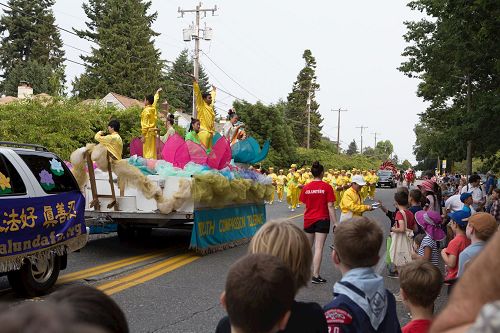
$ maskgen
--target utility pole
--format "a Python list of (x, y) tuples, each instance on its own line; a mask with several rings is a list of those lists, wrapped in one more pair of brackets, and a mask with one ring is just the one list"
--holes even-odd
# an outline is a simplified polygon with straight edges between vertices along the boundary
[(372, 133), (370, 134), (374, 135), (374, 149), (375, 149), (377, 142), (377, 135), (380, 135), (380, 133), (378, 133), (374, 132), (376, 133)]
[[(183, 40), (188, 41), (195, 40), (195, 50), (193, 59), (194, 65), (194, 69), (193, 74), (196, 80), (200, 79), (199, 78), (199, 59), (200, 43), (200, 39), (208, 40), (212, 40), (212, 29), (206, 27), (203, 29), (200, 28), (200, 14), (203, 13), (205, 18), (207, 13), (208, 12), (212, 12), (213, 17), (215, 15), (215, 11), (217, 11), (217, 5), (212, 8), (202, 8), (202, 3), (200, 2), (195, 9), (190, 9), (184, 10), (179, 7), (178, 12), (181, 16), (179, 17), (184, 17), (184, 13), (196, 13), (196, 18), (195, 25), (183, 30)], [(195, 103), (194, 92), (193, 93), (193, 118), (197, 118), (197, 112)], [(200, 31), (204, 32), (204, 36), (200, 36)]]
[(339, 149), (340, 141), (340, 116), (341, 112), (345, 112), (349, 111), (347, 109), (343, 109), (339, 108), (340, 109), (332, 109), (332, 111), (338, 112), (338, 116), (337, 137), (337, 154), (340, 154), (340, 147)]
[[(468, 140), (467, 143), (466, 159), (467, 159), (466, 163), (467, 169), (467, 175), (470, 176), (472, 175), (472, 140)], [(471, 87), (470, 74), (467, 74), (466, 78), (467, 82), (467, 112), (470, 116), (471, 112)]]
[(361, 133), (361, 139), (360, 143), (361, 145), (360, 152), (362, 155), (363, 151), (363, 130), (369, 128), (367, 127), (366, 127), (362, 125), (359, 127), (355, 127), (358, 128), (359, 128)]
[(307, 105), (308, 120), (307, 133), (307, 148), (309, 151), (310, 147), (310, 132), (311, 108), (311, 90), (310, 88), (308, 92)]
[(308, 90), (302, 90), (300, 91), (305, 91), (308, 93), (306, 105), (307, 119), (307, 132), (306, 145), (307, 149), (310, 149), (310, 139), (311, 119), (311, 109), (312, 95), (313, 91), (319, 91), (319, 89), (313, 89), (312, 87), (313, 83), (311, 80), (311, 84)]

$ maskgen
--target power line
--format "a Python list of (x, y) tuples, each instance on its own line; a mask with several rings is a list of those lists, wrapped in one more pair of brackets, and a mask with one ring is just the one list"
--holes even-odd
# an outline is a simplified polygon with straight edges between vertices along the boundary
[(337, 154), (341, 153), (340, 152), (340, 148), (339, 144), (340, 140), (340, 118), (341, 112), (345, 112), (349, 111), (347, 109), (343, 109), (339, 108), (338, 110), (334, 109), (331, 110), (333, 111), (338, 112), (337, 137)]
[(236, 84), (242, 89), (255, 98), (259, 101), (263, 103), (263, 101), (258, 97), (254, 94), (244, 87), (234, 79), (227, 73), (218, 65), (202, 50), (201, 51), (209, 60), (211, 62), (222, 72), (232, 81)]
[(361, 144), (360, 152), (362, 155), (363, 151), (363, 130), (369, 128), (367, 127), (362, 125), (358, 127), (355, 128), (359, 128), (361, 132), (361, 139), (360, 146)]

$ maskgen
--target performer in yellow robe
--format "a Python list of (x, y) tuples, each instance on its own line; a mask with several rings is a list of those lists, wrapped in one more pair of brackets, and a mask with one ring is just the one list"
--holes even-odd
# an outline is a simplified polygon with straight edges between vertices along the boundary
[(363, 170), (361, 174), (363, 178), (366, 183), (366, 185), (361, 188), (360, 195), (363, 203), (365, 201), (369, 194), (369, 189), (371, 177), (368, 174), (366, 170)]
[(279, 202), (283, 202), (284, 190), (286, 184), (286, 180), (287, 178), (285, 174), (284, 176), (284, 170), (282, 169), (279, 170), (279, 174), (277, 177), (276, 184), (278, 199)]
[(108, 135), (104, 135), (104, 131), (99, 131), (95, 136), (95, 140), (106, 147), (108, 151), (116, 160), (122, 160), (123, 143), (122, 139), (118, 133), (120, 129), (120, 124), (118, 120), (112, 119), (108, 124)]
[(143, 157), (149, 159), (157, 159), (156, 143), (157, 125), (157, 111), (156, 109), (159, 98), (159, 94), (162, 90), (160, 87), (155, 93), (154, 97), (150, 95), (146, 97), (145, 102), (145, 106), (141, 114), (141, 133), (142, 135), (141, 140), (143, 143)]
[(375, 200), (376, 184), (377, 184), (379, 179), (375, 170), (371, 170), (370, 174), (371, 178), (370, 184), (369, 197), (371, 200)]
[(200, 139), (202, 145), (208, 150), (212, 147), (212, 140), (215, 130), (215, 116), (214, 105), (216, 93), (216, 87), (212, 85), (212, 89), (210, 93), (201, 93), (198, 81), (193, 77), (193, 84), (197, 114), (197, 117), (200, 121), (200, 131), (198, 135)]
[(341, 170), (336, 179), (337, 180), (336, 183), (335, 194), (336, 198), (335, 205), (338, 209), (339, 206), (342, 198), (343, 192), (345, 170)]
[(289, 208), (290, 208), (292, 212), (297, 208), (299, 196), (298, 197), (299, 192), (298, 191), (297, 192), (299, 183), (300, 175), (296, 170), (297, 166), (296, 164), (292, 164), (291, 167), (290, 172), (287, 176), (287, 200), (289, 204)]
[[(269, 173), (267, 176), (272, 179), (272, 184), (276, 191), (277, 182), (277, 178), (278, 176), (274, 173), (274, 169), (273, 167), (269, 167)], [(275, 195), (275, 191), (273, 191), (272, 196), (271, 195), (268, 199), (269, 204), (272, 205), (274, 201)]]

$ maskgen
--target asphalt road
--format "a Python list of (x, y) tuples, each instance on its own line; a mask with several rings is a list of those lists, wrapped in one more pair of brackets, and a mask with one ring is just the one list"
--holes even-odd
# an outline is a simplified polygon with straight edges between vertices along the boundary
[[(115, 234), (96, 235), (81, 252), (70, 254), (68, 262), (68, 269), (62, 272), (55, 290), (65, 284), (80, 283), (94, 285), (107, 293), (118, 303), (125, 313), (132, 332), (213, 332), (219, 319), (225, 314), (219, 302), (219, 296), (224, 287), (226, 274), (230, 265), (247, 252), (247, 245), (200, 257), (188, 251), (190, 231), (154, 230), (150, 238), (126, 243), (120, 242)], [(321, 285), (310, 285), (299, 291), (298, 300), (313, 301), (323, 305), (331, 301), (333, 284), (341, 278), (340, 272), (334, 267), (330, 257), (330, 250), (326, 247), (324, 253), (321, 275), (329, 282)], [(291, 220), (301, 227), (303, 207), (291, 213), (283, 202), (267, 206), (267, 220)], [(10, 290), (6, 277), (0, 277), (0, 301), (12, 304), (27, 301), (19, 298)], [(388, 207), (392, 207), (395, 189), (377, 189), (376, 199), (381, 201)], [(389, 222), (381, 210), (365, 213), (377, 221), (387, 235), (389, 231)], [(398, 302), (398, 315), (402, 325), (410, 320), (404, 305)], [(398, 279), (384, 278), (386, 287), (396, 293), (399, 289)], [(375, 268), (383, 275), (387, 275), (384, 262), (385, 246), (380, 251), (381, 261)], [(447, 300), (445, 288), (436, 302), (436, 308), (438, 312)], [(326, 245), (333, 243), (330, 234)]]

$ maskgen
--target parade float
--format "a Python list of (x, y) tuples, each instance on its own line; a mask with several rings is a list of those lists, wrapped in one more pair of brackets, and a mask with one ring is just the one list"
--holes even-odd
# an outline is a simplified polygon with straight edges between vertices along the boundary
[(200, 144), (185, 139), (176, 134), (169, 137), (165, 144), (157, 140), (157, 159), (146, 159), (142, 157), (142, 144), (138, 138), (132, 140), (130, 147), (131, 158), (115, 160), (103, 145), (90, 144), (73, 152), (71, 156), (72, 170), (87, 200), (86, 212), (87, 224), (101, 226), (117, 222), (119, 239), (127, 239), (135, 235), (144, 236), (149, 234), (152, 228), (165, 228), (192, 229), (190, 248), (201, 253), (207, 253), (235, 246), (249, 240), (266, 220), (264, 199), (272, 193), (273, 187), (269, 178), (248, 168), (250, 164), (258, 163), (266, 157), (269, 149), (269, 141), (261, 148), (255, 139), (250, 137), (230, 145), (230, 141), (216, 133), (211, 148), (207, 150)]

